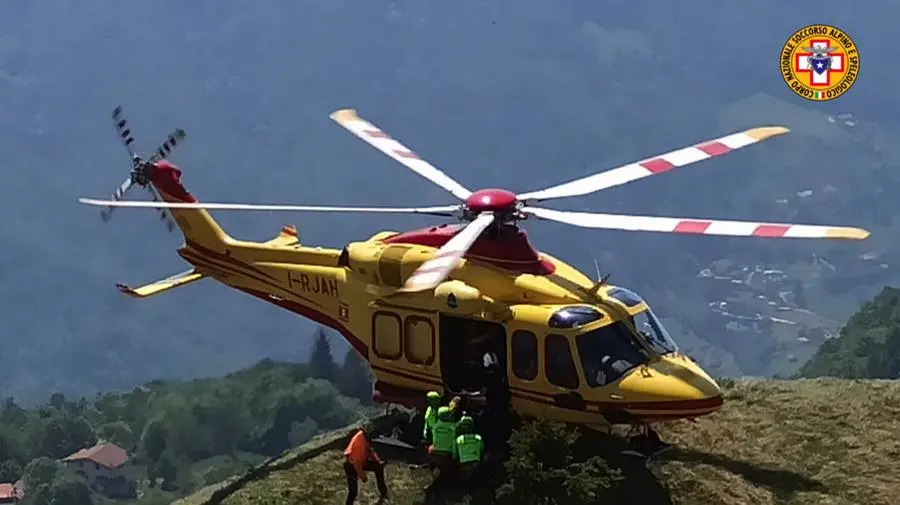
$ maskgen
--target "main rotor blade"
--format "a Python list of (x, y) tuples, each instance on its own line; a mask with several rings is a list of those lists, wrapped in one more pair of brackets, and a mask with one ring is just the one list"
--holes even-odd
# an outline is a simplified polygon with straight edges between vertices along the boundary
[(816, 238), (862, 240), (868, 238), (870, 231), (858, 228), (795, 224), (677, 218), (576, 212), (561, 211), (534, 207), (523, 207), (521, 211), (541, 219), (550, 220), (587, 228), (615, 229), (633, 231), (647, 231), (686, 234), (697, 234), (731, 236), (748, 236), (768, 238)]
[(552, 187), (518, 195), (519, 200), (532, 200), (536, 201), (549, 199), (584, 195), (668, 171), (674, 168), (683, 166), (725, 154), (772, 137), (788, 133), (789, 128), (771, 126), (750, 129), (676, 150), (647, 159), (622, 166)]
[(394, 139), (375, 125), (359, 117), (355, 109), (343, 109), (334, 112), (329, 116), (337, 123), (383, 153), (415, 172), (448, 191), (459, 199), (464, 200), (470, 196), (471, 192), (440, 170), (421, 158), (414, 152)]
[(426, 214), (446, 216), (452, 216), (454, 212), (458, 210), (460, 206), (444, 206), (413, 208), (363, 207), (304, 206), (296, 205), (242, 204), (233, 203), (171, 202), (123, 201), (100, 200), (85, 198), (79, 198), (80, 203), (98, 206), (143, 208), (200, 209), (254, 211), (320, 212), (351, 212), (374, 213), (403, 213)]
[(485, 229), (496, 219), (492, 212), (483, 212), (441, 247), (432, 258), (420, 265), (406, 281), (400, 292), (415, 292), (433, 289), (445, 279)]

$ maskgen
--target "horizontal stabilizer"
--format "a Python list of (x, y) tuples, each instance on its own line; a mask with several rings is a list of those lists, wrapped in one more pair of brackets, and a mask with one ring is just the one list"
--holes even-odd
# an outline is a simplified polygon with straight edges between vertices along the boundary
[(192, 269), (187, 271), (171, 276), (137, 288), (133, 288), (124, 284), (116, 284), (117, 289), (123, 293), (136, 298), (144, 298), (181, 286), (188, 284), (201, 279), (206, 276)]

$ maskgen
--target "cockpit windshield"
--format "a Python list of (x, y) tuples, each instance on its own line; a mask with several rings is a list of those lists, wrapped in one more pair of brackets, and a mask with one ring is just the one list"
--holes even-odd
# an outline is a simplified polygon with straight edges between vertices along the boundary
[(649, 308), (631, 317), (631, 321), (635, 328), (646, 340), (649, 345), (659, 354), (666, 354), (678, 351), (676, 344), (661, 322)]
[[(649, 308), (631, 317), (631, 321), (635, 328), (643, 337), (648, 345), (658, 354), (665, 354), (677, 351), (677, 346), (661, 322)], [(630, 309), (639, 306), (644, 300), (637, 294), (623, 287), (612, 287), (606, 292), (609, 296), (620, 302)]]
[(590, 331), (576, 337), (576, 343), (585, 375), (585, 380), (590, 387), (601, 387), (615, 381), (629, 371), (640, 365), (648, 363), (650, 359), (649, 355), (626, 325), (620, 321), (615, 323)]

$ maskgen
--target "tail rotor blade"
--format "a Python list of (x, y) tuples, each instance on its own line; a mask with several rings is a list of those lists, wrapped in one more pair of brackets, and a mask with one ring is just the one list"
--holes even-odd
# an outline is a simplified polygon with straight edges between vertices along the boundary
[[(118, 186), (112, 195), (111, 199), (114, 201), (121, 201), (134, 184), (131, 176)], [(108, 222), (115, 207), (110, 206), (105, 210), (101, 212), (101, 219)]]
[(112, 114), (113, 121), (118, 133), (121, 138), (124, 145), (132, 159), (136, 156), (131, 146), (134, 141), (126, 119), (123, 116), (123, 110), (121, 106), (116, 106)]
[[(153, 201), (162, 203), (161, 199), (151, 184), (147, 173), (148, 163), (135, 153), (132, 146), (134, 140), (127, 120), (124, 116), (122, 105), (117, 105), (112, 112), (112, 119), (117, 132), (130, 156), (132, 167), (132, 174), (114, 192), (110, 200), (104, 203), (106, 207), (101, 213), (101, 218), (105, 221), (109, 221), (116, 204), (122, 202), (125, 196), (134, 185), (145, 187), (151, 194)], [(185, 138), (186, 134), (183, 129), (178, 128), (173, 131), (150, 158), (149, 163), (156, 162), (167, 157), (178, 144)], [(160, 214), (160, 220), (164, 221), (168, 230), (173, 231), (176, 225), (169, 212), (164, 208), (154, 206)]]
[(168, 137), (157, 149), (155, 153), (151, 156), (150, 161), (153, 162), (167, 158), (172, 151), (186, 136), (186, 132), (182, 129), (178, 128), (171, 133)]
[[(168, 231), (170, 232), (174, 231), (176, 225), (170, 214), (166, 209), (161, 207), (156, 207), (160, 215), (160, 220), (164, 222)], [(158, 193), (153, 186), (147, 186), (148, 189), (154, 202), (162, 202), (162, 199), (160, 198)]]

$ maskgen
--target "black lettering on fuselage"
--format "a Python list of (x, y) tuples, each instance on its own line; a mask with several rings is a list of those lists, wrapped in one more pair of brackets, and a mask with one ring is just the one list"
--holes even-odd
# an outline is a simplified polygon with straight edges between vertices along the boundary
[(299, 285), (301, 290), (307, 292), (315, 294), (320, 294), (332, 297), (338, 297), (338, 284), (336, 279), (330, 279), (317, 276), (311, 276), (307, 274), (300, 274), (299, 279), (295, 278), (291, 280)]

